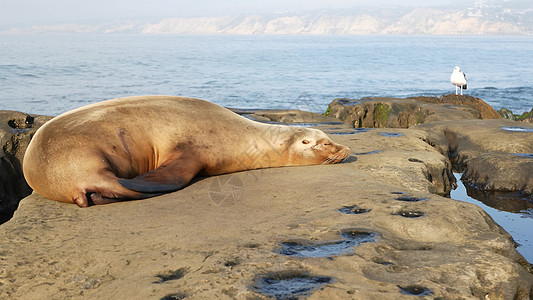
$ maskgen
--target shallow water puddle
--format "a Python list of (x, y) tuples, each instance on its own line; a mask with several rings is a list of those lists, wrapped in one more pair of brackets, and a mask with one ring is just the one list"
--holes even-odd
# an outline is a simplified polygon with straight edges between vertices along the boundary
[(164, 297), (159, 300), (180, 300), (185, 299), (189, 296), (187, 294), (181, 293), (173, 293), (175, 294), (170, 294)]
[(333, 131), (331, 132), (327, 132), (328, 134), (337, 135), (350, 135), (358, 133), (355, 131)]
[(406, 287), (398, 286), (398, 287), (402, 293), (406, 295), (417, 296), (426, 296), (434, 294), (431, 290), (425, 287), (420, 286), (416, 285), (411, 285), (409, 286), (404, 286)]
[(398, 201), (410, 202), (414, 202), (425, 201), (430, 200), (427, 198), (420, 198), (409, 196), (402, 196), (394, 199)]
[(400, 211), (396, 213), (393, 215), (398, 215), (407, 218), (419, 218), (424, 216), (426, 214), (420, 211)]
[(400, 137), (405, 135), (401, 133), (399, 133), (383, 132), (379, 133), (379, 135), (386, 137)]
[(349, 206), (345, 206), (342, 208), (337, 210), (340, 212), (346, 214), (362, 214), (367, 213), (371, 211), (371, 209), (360, 208), (356, 205), (353, 205)]
[(509, 153), (509, 154), (522, 157), (529, 158), (533, 158), (533, 154), (531, 153)]
[[(501, 226), (508, 232), (519, 245), (517, 249), (529, 262), (533, 262), (533, 231), (530, 229), (533, 228), (533, 204), (530, 202), (518, 196), (512, 197), (503, 195), (498, 197), (483, 199), (476, 195), (473, 196), (477, 198), (470, 197), (476, 191), (466, 188), (460, 179), (462, 175), (461, 173), (454, 173), (457, 183), (457, 188), (451, 192), (451, 198), (453, 199), (475, 204), (482, 208), (486, 212)], [(476, 199), (481, 199), (482, 201)]]
[(378, 233), (365, 229), (346, 229), (341, 232), (343, 239), (339, 240), (319, 242), (301, 241), (288, 241), (281, 244), (282, 247), (275, 252), (284, 255), (303, 258), (318, 257), (325, 257), (341, 255), (347, 255), (353, 253), (354, 249), (353, 248), (367, 242), (376, 242)]
[(409, 158), (408, 161), (411, 162), (419, 163), (423, 163), (425, 162), (421, 160), (416, 158)]
[(329, 129), (324, 129), (324, 130), (327, 134), (340, 135), (349, 135), (367, 132), (371, 130), (371, 128), (352, 128), (348, 129), (335, 129), (337, 130)]
[(501, 129), (506, 131), (517, 132), (533, 132), (533, 128), (527, 127), (512, 127), (502, 126)]
[(308, 296), (315, 290), (323, 286), (334, 282), (333, 278), (326, 276), (313, 276), (305, 273), (288, 271), (284, 272), (273, 273), (261, 276), (256, 279), (254, 284), (251, 289), (265, 295), (279, 299), (296, 299), (300, 297)]
[(277, 122), (273, 121), (275, 122), (270, 122), (268, 123), (277, 124), (282, 124), (287, 126), (302, 127), (307, 127), (305, 128), (312, 127), (316, 127), (322, 125), (335, 125), (336, 123), (335, 124), (327, 123), (301, 123), (297, 122), (291, 123)]

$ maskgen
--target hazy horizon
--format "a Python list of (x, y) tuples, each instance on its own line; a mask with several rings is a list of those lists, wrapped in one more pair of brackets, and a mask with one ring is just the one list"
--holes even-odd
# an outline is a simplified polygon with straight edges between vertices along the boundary
[(113, 1), (103, 0), (84, 1), (76, 0), (54, 0), (45, 2), (36, 0), (23, 0), (13, 1), (1, 0), (3, 3), (0, 12), (0, 29), (4, 30), (17, 27), (25, 27), (60, 24), (65, 23), (92, 23), (131, 20), (155, 21), (163, 18), (180, 17), (194, 17), (272, 13), (289, 11), (296, 12), (326, 9), (330, 10), (341, 9), (351, 9), (359, 7), (388, 7), (395, 6), (418, 7), (427, 7), (446, 6), (459, 8), (474, 4), (474, 0), (461, 1), (457, 0), (438, 0), (430, 2), (419, 0), (405, 0), (400, 3), (392, 0), (377, 0), (368, 5), (368, 1), (360, 0), (351, 1), (347, 0), (279, 0), (260, 1), (232, 0), (223, 2), (214, 0), (190, 1), (154, 0), (150, 1), (132, 0), (117, 0)]

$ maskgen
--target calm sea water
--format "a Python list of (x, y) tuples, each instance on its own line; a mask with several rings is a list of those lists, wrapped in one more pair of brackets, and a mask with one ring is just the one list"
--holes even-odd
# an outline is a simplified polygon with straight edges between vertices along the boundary
[(467, 94), (481, 98), (496, 108), (507, 107), (517, 113), (531, 110), (533, 103), (533, 37), (445, 37), (423, 36), (171, 36), (149, 35), (58, 35), (18, 36), (0, 35), (0, 109), (18, 110), (31, 113), (55, 115), (83, 105), (111, 98), (148, 94), (182, 95), (206, 99), (225, 106), (244, 108), (297, 108), (324, 111), (332, 100), (339, 97), (356, 98), (371, 96), (391, 96), (396, 97), (441, 95), (456, 91), (448, 80), (454, 66), (459, 64), (469, 79)]

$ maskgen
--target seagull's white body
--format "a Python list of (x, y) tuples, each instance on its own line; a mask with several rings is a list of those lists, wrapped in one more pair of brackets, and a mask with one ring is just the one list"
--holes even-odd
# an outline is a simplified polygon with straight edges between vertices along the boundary
[(467, 89), (467, 82), (466, 75), (461, 71), (460, 67), (456, 66), (454, 69), (452, 74), (450, 78), (451, 83), (456, 86), (456, 95), (458, 95), (458, 88), (460, 88), (460, 92), (462, 96), (463, 94), (463, 89)]

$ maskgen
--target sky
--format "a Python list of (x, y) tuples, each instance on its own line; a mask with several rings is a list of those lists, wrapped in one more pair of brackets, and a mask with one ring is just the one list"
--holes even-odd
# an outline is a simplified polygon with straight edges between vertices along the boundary
[(428, 6), (430, 1), (431, 6), (445, 5), (449, 6), (472, 1), (450, 0), (405, 0), (399, 1), (393, 0), (301, 0), (175, 0), (0, 0), (0, 29), (6, 29), (16, 27), (27, 27), (37, 25), (52, 25), (66, 23), (92, 23), (112, 21), (137, 20), (146, 20), (153, 21), (168, 17), (187, 17), (233, 15), (282, 12), (287, 11), (301, 11), (323, 9), (339, 9), (373, 5), (378, 6)]

